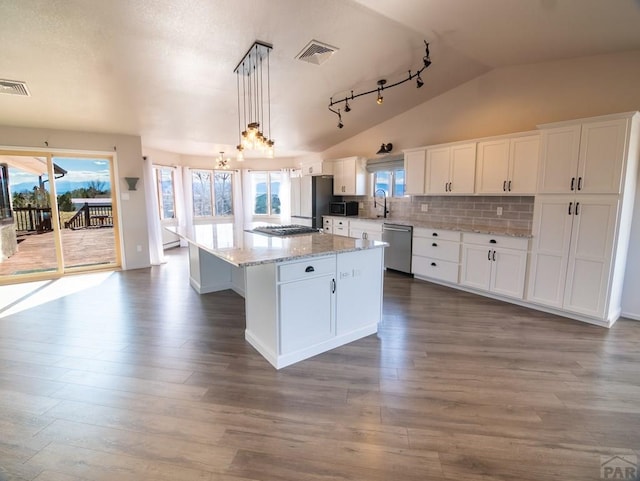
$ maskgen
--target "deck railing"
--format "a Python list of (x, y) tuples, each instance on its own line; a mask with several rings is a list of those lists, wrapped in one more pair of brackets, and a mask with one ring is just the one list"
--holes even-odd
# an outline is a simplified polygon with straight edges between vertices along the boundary
[(51, 207), (34, 207), (29, 204), (25, 207), (15, 207), (13, 210), (13, 216), (15, 221), (16, 231), (19, 233), (30, 232), (47, 232), (53, 230), (51, 220)]
[(69, 221), (65, 222), (64, 227), (69, 228), (73, 230), (87, 228), (109, 227), (113, 227), (113, 215), (111, 203), (97, 204), (91, 204), (85, 203)]

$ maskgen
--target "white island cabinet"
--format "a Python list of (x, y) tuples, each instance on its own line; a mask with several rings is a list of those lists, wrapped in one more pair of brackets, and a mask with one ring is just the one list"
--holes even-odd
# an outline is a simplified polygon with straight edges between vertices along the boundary
[(190, 284), (200, 293), (232, 289), (244, 297), (246, 316), (245, 339), (269, 362), (278, 369), (377, 332), (382, 315), (383, 255), (384, 242), (320, 233), (280, 237), (263, 235), (243, 230), (228, 224), (193, 225), (190, 229), (171, 228), (190, 243)]

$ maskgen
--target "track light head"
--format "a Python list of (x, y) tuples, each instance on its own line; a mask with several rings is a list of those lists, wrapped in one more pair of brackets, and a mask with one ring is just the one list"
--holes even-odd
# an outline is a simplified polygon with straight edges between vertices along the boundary
[(426, 40), (424, 41), (425, 45), (425, 55), (423, 58), (424, 68), (426, 68), (430, 66), (431, 64), (429, 47), (429, 43), (426, 42)]
[(424, 85), (424, 81), (421, 78), (419, 73), (416, 80), (416, 86), (418, 89), (422, 87)]
[(345, 106), (344, 111), (346, 112), (350, 112), (351, 110), (351, 108), (349, 104), (347, 99), (345, 97)]
[(382, 143), (380, 149), (375, 153), (378, 155), (386, 154), (392, 151), (393, 145), (392, 143), (386, 143), (388, 144)]
[(376, 101), (376, 102), (378, 105), (382, 105), (384, 100), (383, 96), (382, 96), (380, 91), (378, 88), (378, 95)]
[(338, 108), (338, 113), (339, 121), (337, 125), (338, 128), (341, 129), (345, 126), (344, 125), (342, 121), (340, 110)]

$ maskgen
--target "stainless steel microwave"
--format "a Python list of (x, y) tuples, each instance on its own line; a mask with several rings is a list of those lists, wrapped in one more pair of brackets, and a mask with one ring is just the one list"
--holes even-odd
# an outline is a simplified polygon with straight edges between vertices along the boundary
[(341, 201), (336, 202), (331, 202), (329, 206), (330, 210), (330, 215), (343, 216), (358, 216), (358, 202), (354, 201), (347, 201), (349, 202)]

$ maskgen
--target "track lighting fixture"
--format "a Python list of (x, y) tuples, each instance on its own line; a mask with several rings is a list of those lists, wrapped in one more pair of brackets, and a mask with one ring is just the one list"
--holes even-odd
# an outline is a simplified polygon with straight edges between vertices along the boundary
[(386, 143), (388, 144), (382, 143), (380, 149), (375, 153), (378, 155), (380, 155), (390, 153), (393, 147), (393, 144), (391, 143)]
[(352, 110), (349, 101), (368, 94), (377, 93), (377, 97), (376, 101), (379, 106), (385, 101), (382, 95), (382, 91), (402, 84), (415, 78), (416, 80), (416, 86), (419, 90), (425, 83), (421, 77), (422, 72), (431, 65), (429, 44), (425, 39), (425, 54), (423, 57), (423, 66), (414, 72), (409, 70), (407, 77), (395, 83), (386, 86), (387, 80), (381, 79), (377, 81), (377, 88), (356, 94), (351, 89), (351, 94), (341, 99), (334, 101), (331, 96), (328, 108), (331, 112), (337, 115), (339, 119), (338, 128), (342, 129), (344, 125), (342, 121), (340, 110), (333, 107), (344, 102), (344, 111), (349, 112)]

